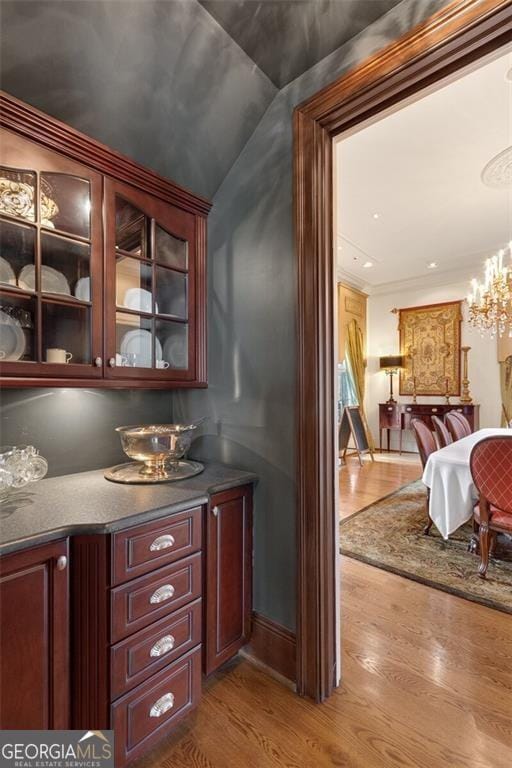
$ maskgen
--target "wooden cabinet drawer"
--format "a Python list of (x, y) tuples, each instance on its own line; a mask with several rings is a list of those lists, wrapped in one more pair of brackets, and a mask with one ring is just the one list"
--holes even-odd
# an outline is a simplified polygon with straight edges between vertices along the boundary
[(116, 698), (143, 682), (149, 677), (201, 642), (201, 622), (202, 604), (200, 599), (174, 612), (169, 616), (157, 622), (115, 645), (111, 649), (111, 697)]
[(201, 595), (201, 553), (197, 553), (176, 563), (159, 569), (151, 573), (110, 590), (111, 614), (111, 641), (115, 642), (145, 627)]
[(202, 541), (202, 507), (196, 507), (153, 522), (144, 524), (115, 533), (112, 537), (112, 584), (116, 585), (168, 564), (200, 550)]
[(380, 428), (399, 428), (400, 424), (400, 412), (397, 406), (392, 404), (382, 404), (379, 406)]
[(120, 699), (112, 707), (112, 727), (115, 732), (115, 765), (119, 768), (145, 752), (155, 742), (162, 737), (198, 703), (201, 691), (201, 650), (200, 646), (191, 651)]

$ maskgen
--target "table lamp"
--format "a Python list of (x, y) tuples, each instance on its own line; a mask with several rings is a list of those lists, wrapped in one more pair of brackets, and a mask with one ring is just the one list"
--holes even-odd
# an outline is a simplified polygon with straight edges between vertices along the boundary
[(385, 371), (386, 375), (389, 375), (390, 379), (390, 397), (386, 402), (389, 404), (397, 403), (396, 402), (393, 396), (393, 375), (397, 373), (399, 368), (402, 368), (404, 364), (404, 357), (399, 355), (395, 355), (393, 356), (384, 356), (379, 358), (380, 369)]

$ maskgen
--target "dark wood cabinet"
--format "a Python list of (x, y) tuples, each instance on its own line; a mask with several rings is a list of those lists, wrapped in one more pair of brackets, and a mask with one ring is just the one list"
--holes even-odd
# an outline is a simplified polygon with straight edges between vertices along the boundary
[(399, 451), (402, 452), (402, 439), (403, 431), (412, 429), (411, 425), (412, 419), (420, 419), (433, 431), (434, 429), (431, 416), (435, 415), (442, 419), (451, 411), (461, 412), (468, 420), (473, 431), (479, 430), (479, 404), (449, 404), (445, 402), (439, 403), (383, 403), (379, 404), (379, 448), (382, 453), (382, 431), (387, 430), (387, 450), (390, 451), (390, 431), (399, 431)]
[(206, 561), (205, 603), (206, 627), (204, 658), (205, 674), (211, 674), (250, 640), (252, 596), (252, 489), (249, 485), (225, 491), (213, 496), (207, 510), (206, 541), (205, 547)]
[(0, 729), (66, 729), (70, 726), (69, 709), (69, 620), (68, 597), (68, 541), (63, 540), (4, 556), (0, 560)]
[[(73, 728), (114, 728), (116, 737), (116, 764), (119, 768), (143, 754), (200, 702), (202, 665), (208, 674), (236, 654), (250, 638), (252, 575), (252, 484), (215, 494), (208, 505), (188, 509), (107, 535), (85, 535), (72, 538), (73, 573), (72, 585), (73, 615)], [(92, 689), (90, 679), (97, 681)]]
[(0, 347), (3, 386), (84, 386), (156, 388), (206, 386), (206, 220), (210, 203), (6, 94), (0, 94)]
[(0, 727), (4, 729), (115, 729), (115, 765), (119, 768), (144, 755), (155, 742), (167, 735), (200, 701), (202, 670), (210, 673), (233, 656), (250, 639), (252, 574), (252, 484), (215, 494), (208, 505), (193, 507), (112, 533), (73, 535), (69, 540), (71, 566), (68, 570), (68, 539), (2, 556), (0, 565)]

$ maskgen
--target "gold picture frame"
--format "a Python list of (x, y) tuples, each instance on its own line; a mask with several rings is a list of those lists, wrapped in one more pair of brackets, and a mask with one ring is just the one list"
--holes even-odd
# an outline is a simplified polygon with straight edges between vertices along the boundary
[(461, 367), (460, 363), (461, 345), (462, 300), (394, 310), (399, 316), (400, 351), (404, 358), (404, 366), (400, 371), (399, 393), (404, 396), (461, 396)]

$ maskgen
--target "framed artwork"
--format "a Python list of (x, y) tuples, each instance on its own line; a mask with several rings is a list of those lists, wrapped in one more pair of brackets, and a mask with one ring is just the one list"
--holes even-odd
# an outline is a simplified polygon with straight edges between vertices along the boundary
[(439, 396), (460, 396), (461, 388), (461, 367), (460, 363), (461, 341), (462, 301), (451, 302), (394, 310), (399, 316), (400, 349), (404, 359), (404, 367), (400, 371), (400, 395)]

